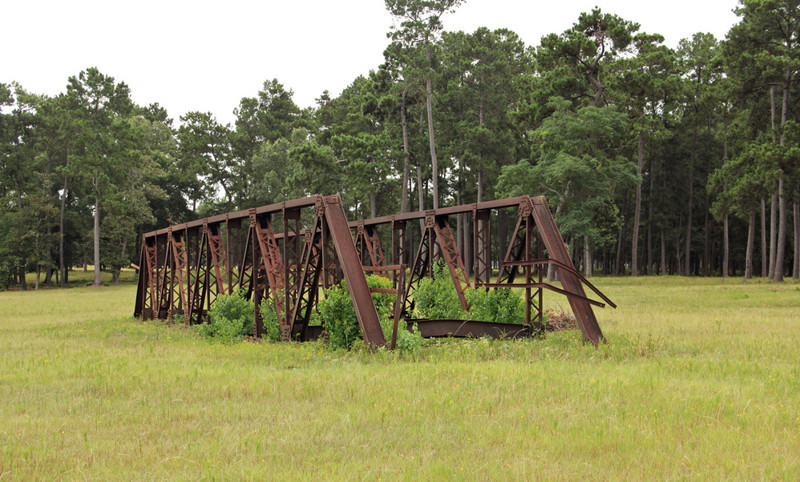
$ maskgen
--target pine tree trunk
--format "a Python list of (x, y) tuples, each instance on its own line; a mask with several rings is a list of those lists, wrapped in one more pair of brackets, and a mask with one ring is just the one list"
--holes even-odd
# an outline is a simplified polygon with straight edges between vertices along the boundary
[[(727, 214), (725, 214), (723, 222), (723, 257), (722, 276), (726, 278), (729, 277), (729, 219)], [(750, 242), (749, 238), (747, 242)]]
[(762, 197), (761, 202), (761, 256), (761, 277), (768, 278), (768, 260), (767, 247), (766, 214), (766, 201)]
[(667, 275), (666, 256), (666, 242), (663, 227), (660, 232), (661, 249), (660, 256), (660, 275)]
[[(785, 178), (784, 173), (781, 173), (778, 181), (778, 206), (779, 214), (778, 235), (777, 239), (775, 264), (772, 279), (775, 281), (783, 281), (784, 277), (785, 252), (787, 219), (787, 202), (785, 190)], [(785, 147), (785, 126), (787, 121), (788, 111), (789, 90), (792, 72), (787, 70), (784, 77), (782, 97), (780, 145)]]
[(640, 129), (638, 136), (637, 176), (640, 176), (636, 186), (635, 203), (635, 207), (632, 238), (632, 253), (631, 276), (636, 277), (639, 275), (638, 255), (639, 233), (639, 229), (641, 213), (641, 205), (642, 183), (641, 177), (643, 168), (643, 133)]
[(776, 189), (772, 195), (770, 213), (770, 241), (769, 264), (768, 278), (773, 279), (775, 270), (775, 265), (777, 241), (777, 217), (778, 193)]
[[(421, 167), (417, 166), (416, 170), (417, 186), (418, 199), (419, 207), (418, 211), (425, 211), (424, 202), (424, 195), (422, 185), (422, 180)], [(424, 219), (420, 219), (419, 222), (421, 233), (425, 232), (424, 231), (424, 226), (425, 222)]]
[[(705, 194), (704, 199), (704, 254), (702, 268), (703, 276), (709, 276), (711, 269), (710, 238), (710, 193), (708, 189), (704, 189)], [(706, 160), (706, 175), (711, 176), (711, 156), (710, 151), (711, 129), (711, 117), (709, 116), (707, 120), (707, 139), (705, 144)]]
[(590, 241), (588, 236), (584, 236), (584, 275), (587, 279), (593, 276), (593, 260), (592, 253), (590, 247)]
[(94, 286), (101, 286), (100, 267), (100, 244), (99, 221), (100, 216), (99, 209), (99, 196), (96, 196), (95, 201), (93, 243), (94, 250), (93, 254), (94, 268)]
[(794, 238), (793, 274), (793, 280), (800, 280), (800, 204), (796, 200), (793, 204), (793, 216)]
[(653, 200), (655, 172), (654, 173), (655, 166), (655, 162), (651, 160), (651, 170), (649, 174), (650, 178), (650, 187), (648, 199), (648, 211), (647, 234), (647, 275), (654, 275), (653, 236)]
[[(458, 252), (461, 253), (462, 261), (464, 258), (462, 236), (462, 231), (463, 227), (462, 224), (463, 214), (456, 214), (456, 235), (455, 239)], [(456, 194), (456, 204), (461, 206), (461, 199), (460, 190)]]
[(753, 278), (753, 247), (754, 243), (755, 223), (755, 213), (751, 213), (749, 218), (748, 227), (748, 236), (746, 252), (745, 280)]
[(784, 280), (784, 271), (785, 247), (787, 219), (786, 206), (786, 197), (784, 191), (784, 179), (782, 175), (779, 179), (778, 195), (779, 197), (779, 218), (775, 262), (772, 280), (779, 282)]
[(401, 213), (407, 212), (408, 202), (409, 167), (410, 163), (408, 127), (406, 113), (406, 91), (404, 90), (401, 96), (401, 123), (403, 139), (404, 158), (403, 171), (403, 183), (401, 195)]
[(693, 195), (694, 173), (694, 168), (696, 156), (697, 132), (697, 128), (695, 127), (693, 132), (691, 153), (690, 160), (688, 182), (688, 192), (687, 211), (688, 209), (685, 240), (686, 238), (685, 251), (685, 261), (684, 276), (691, 276), (691, 242), (692, 228), (693, 206)]
[[(429, 70), (426, 82), (426, 92), (427, 114), (427, 118), (432, 169), (433, 208), (438, 210), (439, 204), (438, 173), (438, 163), (435, 146), (434, 128), (433, 121), (432, 96), (432, 86)], [(426, 59), (431, 70), (430, 45), (426, 41)]]

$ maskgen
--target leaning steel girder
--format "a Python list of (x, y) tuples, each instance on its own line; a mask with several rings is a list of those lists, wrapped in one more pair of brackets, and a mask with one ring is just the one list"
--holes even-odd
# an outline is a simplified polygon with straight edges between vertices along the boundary
[[(491, 336), (516, 336), (542, 328), (542, 291), (547, 290), (566, 295), (585, 339), (596, 345), (604, 338), (591, 307), (606, 305), (586, 297), (585, 285), (609, 305), (616, 306), (575, 269), (544, 197), (525, 196), (348, 222), (339, 197), (318, 195), (179, 224), (144, 234), (135, 314), (144, 318), (170, 319), (179, 313), (187, 323), (201, 322), (217, 295), (239, 288), (256, 302), (256, 336), (263, 334), (258, 301), (268, 297), (275, 306), (284, 340), (313, 338), (321, 333), (319, 327), (308, 326), (321, 288), (326, 288), (342, 278), (346, 279), (365, 340), (373, 346), (384, 345), (385, 341), (364, 275), (364, 270), (385, 275), (393, 271), (398, 299), (397, 314), (409, 320), (413, 311), (413, 293), (423, 277), (432, 276), (434, 257), (445, 261), (464, 310), (469, 309), (464, 292), (473, 285), (480, 288), (517, 287), (525, 289), (526, 325), (522, 330), (500, 324), (483, 324), (478, 320), (457, 324), (450, 320), (421, 320), (422, 332), (430, 336), (487, 334)], [(474, 282), (467, 276), (459, 240), (454, 237), (448, 217), (461, 214), (471, 220)], [(493, 243), (491, 233), (492, 216), (502, 210), (516, 210), (517, 219), (506, 247)], [(408, 221), (412, 220), (423, 220), (417, 246), (409, 246)], [(543, 274), (549, 264), (557, 270), (562, 288), (543, 282)], [(314, 223), (302, 229), (300, 212), (313, 209)], [(408, 282), (398, 281), (397, 265), (409, 266)], [(492, 283), (492, 253), (497, 254), (498, 279)], [(379, 230), (385, 225), (391, 230), (382, 238), (391, 248), (384, 252)], [(407, 259), (407, 253), (417, 253), (412, 260)], [(283, 223), (274, 222), (278, 215)]]

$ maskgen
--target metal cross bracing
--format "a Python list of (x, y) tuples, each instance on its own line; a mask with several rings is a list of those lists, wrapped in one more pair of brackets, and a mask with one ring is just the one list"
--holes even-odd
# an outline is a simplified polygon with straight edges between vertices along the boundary
[[(308, 326), (311, 311), (315, 306), (320, 284), (329, 285), (343, 277), (351, 288), (351, 295), (365, 339), (369, 345), (380, 346), (386, 343), (379, 321), (351, 235), (340, 199), (337, 195), (324, 197), (317, 195), (175, 225), (143, 235), (139, 282), (134, 315), (147, 319), (171, 320), (179, 318), (186, 323), (204, 322), (209, 309), (218, 295), (239, 289), (258, 306), (264, 297), (275, 305), (284, 339), (307, 339), (319, 333), (319, 328), (312, 333)], [(312, 210), (314, 219), (309, 229), (302, 229), (302, 210)], [(256, 337), (263, 333), (259, 313), (256, 308)], [(282, 217), (282, 223), (273, 222), (276, 217)], [(276, 234), (276, 225), (283, 229)]]
[[(275, 305), (283, 340), (306, 340), (320, 335), (325, 327), (309, 325), (322, 289), (346, 279), (365, 341), (376, 347), (386, 343), (364, 274), (365, 270), (392, 277), (397, 295), (396, 317), (417, 325), (424, 336), (525, 336), (543, 327), (542, 296), (545, 289), (566, 295), (586, 340), (596, 344), (604, 338), (591, 307), (605, 304), (587, 298), (582, 286), (587, 286), (609, 305), (616, 306), (575, 269), (544, 198), (520, 197), (348, 222), (339, 197), (317, 195), (171, 226), (143, 236), (135, 314), (145, 319), (181, 317), (185, 323), (202, 323), (217, 296), (239, 289), (256, 303), (254, 336), (263, 335), (259, 304), (265, 298)], [(464, 310), (469, 308), (464, 291), (473, 286), (481, 288), (518, 287), (525, 291), (526, 325), (457, 320), (413, 320), (413, 293), (423, 277), (431, 276), (437, 258), (446, 264)], [(453, 236), (449, 216), (471, 214), (471, 223), (466, 222), (464, 240), (471, 231), (473, 280), (467, 275), (461, 236)], [(492, 242), (492, 220), (502, 210), (516, 210), (517, 222), (509, 238)], [(543, 282), (543, 274), (549, 264), (558, 270), (562, 288)], [(411, 246), (408, 220), (421, 220), (419, 239)], [(505, 255), (496, 261), (499, 277), (492, 283), (492, 253)], [(389, 226), (390, 232), (380, 236), (382, 227)], [(412, 261), (407, 258), (407, 253), (416, 253)]]

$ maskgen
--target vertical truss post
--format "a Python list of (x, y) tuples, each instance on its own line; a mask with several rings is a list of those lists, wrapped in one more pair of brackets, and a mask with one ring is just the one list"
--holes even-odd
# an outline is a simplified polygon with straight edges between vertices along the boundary
[[(543, 316), (544, 312), (543, 301), (543, 288), (541, 287), (543, 283), (543, 271), (544, 265), (538, 265), (536, 269), (538, 277), (538, 283), (540, 286), (537, 290), (538, 305), (537, 318), (537, 325), (541, 327), (542, 331), (546, 329)], [(542, 247), (543, 246), (542, 241), (538, 228), (536, 229), (536, 248), (537, 252), (536, 259), (540, 260), (544, 259), (544, 255)]]
[(158, 308), (157, 237), (146, 238), (142, 238), (142, 253), (139, 272), (140, 273), (139, 284), (140, 299), (139, 313), (143, 320), (148, 320), (153, 318), (155, 312)]
[(513, 283), (518, 272), (519, 266), (513, 262), (523, 261), (526, 252), (525, 249), (526, 238), (525, 221), (526, 217), (523, 213), (524, 206), (520, 206), (518, 219), (510, 240), (505, 256), (501, 264), (498, 279), (498, 283)]
[[(362, 265), (367, 266), (375, 266), (374, 267), (385, 266), (385, 259), (379, 237), (374, 226), (364, 225), (363, 220), (357, 225), (356, 244), (356, 248), (359, 255)], [(387, 271), (375, 271), (379, 276), (388, 277)]]
[[(228, 289), (228, 293), (232, 294), (236, 291), (240, 277), (241, 272), (240, 270), (243, 257), (242, 252), (241, 228), (242, 218), (236, 218), (234, 219), (226, 219), (226, 240), (225, 244), (228, 263), (227, 266), (227, 274), (229, 282)], [(226, 218), (229, 216), (226, 213)]]
[[(271, 222), (269, 213), (260, 219), (256, 219), (255, 228), (255, 232), (258, 242), (265, 275), (266, 275), (266, 283), (269, 287), (269, 291), (271, 292), (277, 315), (278, 320), (283, 320), (285, 312), (285, 272), (283, 263), (272, 228)], [(255, 307), (260, 313), (259, 307)], [(265, 296), (268, 294), (265, 289)], [(257, 336), (261, 335), (260, 331)]]
[(407, 317), (411, 316), (415, 303), (413, 299), (410, 295), (416, 289), (423, 278), (432, 276), (433, 261), (432, 258), (434, 241), (434, 228), (435, 222), (433, 214), (426, 216), (425, 221), (416, 255), (412, 263), (408, 282), (405, 288), (403, 315)]
[(294, 307), (287, 323), (281, 325), (281, 341), (288, 341), (295, 335), (305, 336), (306, 329), (309, 321), (312, 309), (319, 291), (319, 280), (323, 267), (323, 253), (322, 238), (324, 226), (321, 214), (317, 211), (313, 228), (310, 232), (306, 233), (304, 246), (301, 261), (301, 274), (298, 280), (298, 292)]
[[(406, 261), (406, 254), (405, 250), (406, 244), (406, 221), (396, 221), (393, 216), (391, 221), (392, 243), (392, 264), (398, 264), (405, 265)], [(397, 288), (398, 280), (398, 275), (395, 271), (393, 278), (393, 286)]]
[(214, 269), (213, 275), (209, 285), (210, 293), (210, 297), (215, 299), (219, 295), (223, 295), (227, 294), (226, 284), (228, 284), (228, 261), (225, 247), (222, 241), (220, 224), (210, 224), (206, 233), (211, 261)]
[(255, 254), (255, 237), (253, 232), (255, 223), (255, 209), (250, 211), (249, 227), (245, 239), (245, 243), (241, 246), (242, 250), (239, 266), (239, 270), (237, 283), (237, 287), (244, 290), (245, 299), (249, 299), (254, 287), (253, 285), (254, 281), (256, 267)]
[(491, 260), (490, 237), (490, 211), (473, 209), (473, 252), (474, 260), (473, 262), (476, 288), (491, 281)]
[(447, 216), (436, 216), (434, 220), (434, 230), (436, 234), (436, 240), (440, 248), (439, 250), (447, 265), (458, 295), (462, 307), (466, 312), (469, 309), (464, 290), (470, 287), (469, 279), (466, 277), (464, 265), (451, 229), (447, 220)]
[(301, 214), (299, 209), (286, 209), (285, 202), (282, 209), (283, 229), (283, 258), (285, 263), (284, 270), (285, 277), (284, 282), (286, 296), (285, 297), (285, 312), (288, 316), (284, 321), (284, 325), (288, 324), (288, 317), (292, 313), (299, 291), (300, 266), (302, 253), (301, 248), (301, 236), (300, 222)]
[(146, 320), (142, 315), (145, 303), (145, 299), (149, 293), (147, 280), (145, 245), (143, 241), (140, 252), (139, 269), (139, 274), (137, 282), (137, 291), (134, 312), (134, 317), (141, 317)]
[(174, 313), (182, 313), (185, 324), (189, 325), (189, 294), (187, 289), (189, 272), (186, 246), (185, 242), (188, 229), (181, 231), (173, 231), (172, 236), (172, 247), (173, 267), (171, 304), (170, 316), (172, 320)]
[(202, 323), (205, 319), (206, 313), (203, 308), (210, 305), (209, 287), (210, 277), (210, 254), (209, 239), (208, 235), (209, 229), (208, 223), (204, 222), (197, 251), (197, 255), (194, 285), (192, 292), (192, 298), (189, 316), (189, 323)]
[(160, 319), (167, 319), (172, 320), (172, 296), (173, 292), (172, 288), (174, 265), (172, 258), (172, 234), (170, 229), (166, 236), (166, 241), (164, 244), (164, 252), (163, 273), (160, 278), (158, 313), (157, 317)]
[(367, 253), (366, 244), (364, 236), (364, 221), (359, 219), (356, 229), (355, 241), (355, 245), (360, 261), (362, 265), (367, 265), (368, 258), (367, 257)]

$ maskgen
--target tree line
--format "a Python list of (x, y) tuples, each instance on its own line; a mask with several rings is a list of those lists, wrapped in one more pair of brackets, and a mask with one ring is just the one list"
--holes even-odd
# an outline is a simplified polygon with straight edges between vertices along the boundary
[[(576, 262), (585, 273), (765, 276), (779, 282), (786, 276), (800, 277), (800, 130), (795, 99), (799, 92), (795, 76), (800, 66), (800, 0), (741, 0), (736, 10), (739, 20), (722, 40), (700, 32), (670, 48), (659, 34), (642, 32), (638, 24), (598, 9), (582, 13), (570, 29), (543, 37), (538, 46), (527, 46), (513, 30), (480, 28), (471, 33), (444, 31), (441, 19), (464, 0), (384, 0), (394, 22), (381, 66), (356, 79), (335, 98), (325, 90), (313, 107), (302, 109), (294, 103), (292, 90), (274, 78), (236, 105), (234, 125), (220, 123), (211, 112), (190, 112), (174, 121), (160, 105), (136, 106), (128, 85), (91, 67), (68, 79), (65, 91), (53, 97), (30, 93), (17, 83), (0, 84), (0, 287), (26, 286), (25, 273), (36, 272), (35, 283), (65, 285), (71, 267), (93, 263), (98, 285), (101, 266), (118, 278), (120, 270), (137, 260), (141, 233), (165, 225), (316, 193), (340, 193), (355, 219), (526, 194), (546, 195)], [(470, 270), (470, 223), (458, 219), (458, 237)], [(501, 238), (509, 221), (500, 218)]]

